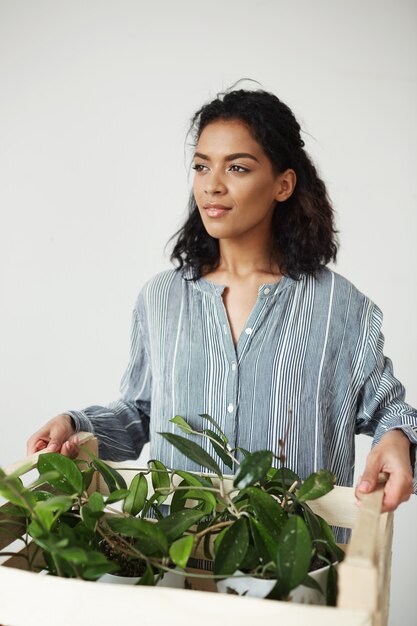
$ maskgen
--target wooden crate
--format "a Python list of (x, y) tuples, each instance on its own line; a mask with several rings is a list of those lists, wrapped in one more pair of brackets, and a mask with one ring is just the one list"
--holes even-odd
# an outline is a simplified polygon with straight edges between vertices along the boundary
[[(339, 567), (339, 591), (337, 607), (310, 606), (291, 603), (202, 591), (149, 587), (100, 584), (92, 582), (41, 575), (22, 569), (26, 562), (18, 557), (4, 558), (0, 564), (0, 626), (64, 626), (78, 624), (113, 626), (120, 620), (143, 626), (210, 626), (228, 621), (244, 626), (261, 623), (267, 626), (282, 624), (286, 626), (387, 626), (388, 614), (393, 519), (393, 513), (381, 514), (382, 488), (364, 497), (360, 509), (354, 505), (354, 489), (345, 487), (337, 487), (321, 499), (309, 503), (311, 507), (331, 524), (353, 529), (345, 560)], [(80, 440), (92, 453), (97, 453), (97, 442), (90, 433), (79, 433)], [(108, 463), (120, 471), (128, 482), (140, 468), (128, 471), (126, 463)], [(34, 468), (38, 458), (37, 454), (5, 469), (8, 474), (30, 460)], [(105, 492), (106, 488), (98, 475), (91, 488)], [(7, 504), (0, 508), (0, 518), (7, 518)], [(0, 551), (7, 549), (8, 541), (0, 537)]]

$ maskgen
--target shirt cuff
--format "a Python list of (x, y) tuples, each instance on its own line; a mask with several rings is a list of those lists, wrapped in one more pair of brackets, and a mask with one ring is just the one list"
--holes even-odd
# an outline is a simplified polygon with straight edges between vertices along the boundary
[(75, 427), (75, 432), (84, 431), (94, 433), (94, 429), (93, 425), (91, 421), (88, 417), (85, 412), (77, 410), (64, 411), (68, 415), (73, 419)]

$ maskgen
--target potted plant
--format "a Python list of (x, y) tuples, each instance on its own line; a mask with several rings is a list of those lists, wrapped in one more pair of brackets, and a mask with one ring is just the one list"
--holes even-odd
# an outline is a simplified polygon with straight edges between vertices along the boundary
[[(205, 577), (220, 582), (225, 590), (237, 593), (234, 582), (253, 580), (243, 593), (249, 593), (260, 580), (268, 580), (270, 588), (268, 598), (287, 599), (300, 584), (321, 593), (321, 588), (309, 572), (315, 568), (328, 567), (326, 595), (330, 605), (335, 601), (336, 572), (333, 563), (343, 558), (343, 553), (337, 546), (329, 525), (309, 508), (308, 501), (320, 497), (332, 489), (335, 479), (330, 472), (323, 470), (311, 475), (304, 482), (288, 468), (273, 466), (273, 454), (269, 451), (232, 450), (219, 425), (204, 413), (201, 417), (209, 426), (196, 430), (179, 415), (171, 420), (187, 437), (167, 432), (160, 434), (190, 459), (207, 469), (210, 473), (196, 473), (168, 469), (158, 460), (149, 461), (147, 469), (138, 471), (128, 487), (120, 472), (94, 456), (88, 461), (72, 460), (55, 453), (40, 454), (37, 466), (39, 478), (26, 488), (22, 483), (18, 472), (8, 476), (0, 470), (0, 493), (10, 501), (9, 512), (14, 519), (1, 526), (3, 532), (10, 532), (10, 524), (20, 525), (23, 530), (22, 540), (26, 545), (32, 540), (36, 548), (22, 553), (30, 569), (45, 568), (49, 574), (97, 581), (104, 574), (134, 572), (138, 577), (137, 585), (156, 585), (167, 572), (178, 579), (186, 575), (188, 579)], [(199, 554), (212, 566), (211, 571), (190, 574), (187, 570), (192, 558)], [(110, 494), (104, 497), (100, 492), (87, 493), (95, 471), (101, 473)], [(195, 441), (198, 436), (209, 441), (214, 453), (210, 454)], [(216, 458), (220, 458), (231, 471), (229, 476), (223, 475)], [(170, 513), (164, 516), (161, 507), (170, 497)], [(40, 553), (43, 557), (41, 566), (38, 560)]]

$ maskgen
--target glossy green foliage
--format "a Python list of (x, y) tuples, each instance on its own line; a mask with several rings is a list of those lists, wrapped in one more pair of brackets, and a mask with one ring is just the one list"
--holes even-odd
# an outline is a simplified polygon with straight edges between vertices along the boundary
[(289, 518), (283, 528), (280, 537), (277, 553), (277, 574), (282, 590), (286, 593), (300, 584), (306, 576), (308, 572), (312, 556), (312, 543), (309, 531), (304, 521), (301, 517), (293, 515)]
[(159, 433), (170, 443), (191, 460), (200, 465), (221, 476), (221, 471), (219, 466), (215, 460), (200, 446), (194, 442), (178, 435), (170, 433)]
[(272, 452), (261, 450), (247, 455), (243, 460), (235, 477), (234, 481), (234, 485), (240, 489), (250, 486), (262, 481), (266, 478), (268, 470), (270, 469), (272, 460)]
[(245, 557), (249, 543), (249, 536), (246, 519), (240, 518), (224, 531), (216, 547), (216, 552), (213, 567), (214, 574), (227, 576), (231, 575), (239, 568)]

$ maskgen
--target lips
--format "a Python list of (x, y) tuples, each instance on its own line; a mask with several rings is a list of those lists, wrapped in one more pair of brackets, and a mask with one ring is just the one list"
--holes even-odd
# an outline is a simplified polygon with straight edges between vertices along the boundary
[(208, 216), (211, 217), (215, 218), (220, 217), (226, 214), (232, 208), (218, 203), (207, 203), (203, 205), (203, 207), (206, 211)]

